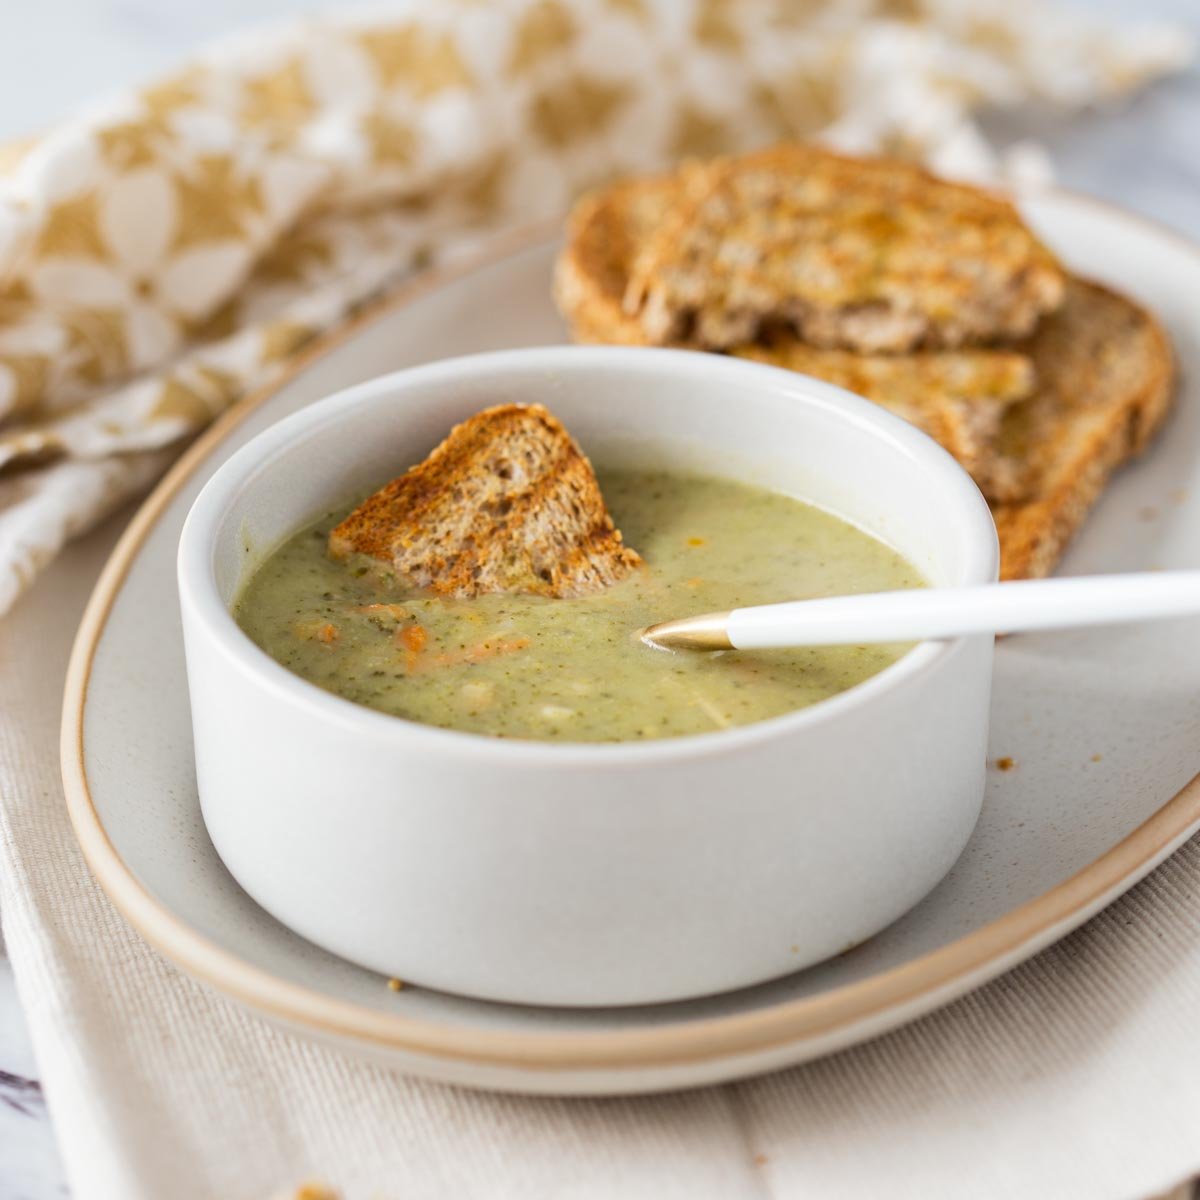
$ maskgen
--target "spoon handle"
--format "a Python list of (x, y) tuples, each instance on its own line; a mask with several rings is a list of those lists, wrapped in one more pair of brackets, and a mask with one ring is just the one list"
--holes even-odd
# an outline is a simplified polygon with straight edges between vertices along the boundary
[(657, 647), (683, 649), (761, 648), (901, 642), (985, 633), (1008, 633), (1095, 625), (1200, 614), (1200, 570), (1025, 581), (964, 587), (905, 590), (835, 597), (744, 608), (661, 623), (643, 632), (643, 640)]
[(1200, 614), (1200, 571), (1180, 571), (1028, 581), (955, 588), (933, 588), (858, 595), (738, 609), (730, 612), (727, 630), (731, 645), (742, 648), (908, 641), (980, 633), (1021, 632)]

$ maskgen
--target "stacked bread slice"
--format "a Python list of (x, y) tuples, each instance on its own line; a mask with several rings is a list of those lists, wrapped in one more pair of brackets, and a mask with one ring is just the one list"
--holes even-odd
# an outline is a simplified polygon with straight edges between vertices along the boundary
[(1168, 412), (1174, 379), (1169, 341), (1153, 317), (1123, 296), (1067, 275), (1007, 201), (984, 191), (941, 181), (906, 163), (850, 159), (808, 147), (784, 146), (738, 158), (685, 166), (673, 175), (620, 182), (579, 202), (554, 277), (556, 299), (577, 341), (681, 346), (727, 353), (803, 372), (863, 395), (916, 425), (943, 445), (969, 471), (993, 507), (1001, 540), (1003, 578), (1031, 577), (1050, 572), (1115, 468), (1145, 446)]

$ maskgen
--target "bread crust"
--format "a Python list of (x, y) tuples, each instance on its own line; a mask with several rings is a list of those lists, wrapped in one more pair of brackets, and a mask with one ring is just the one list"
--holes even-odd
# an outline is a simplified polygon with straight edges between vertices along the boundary
[(1154, 316), (1131, 300), (1099, 284), (1072, 279), (1063, 309), (1045, 323), (1026, 345), (1038, 373), (1039, 386), (1034, 396), (1011, 411), (1004, 432), (1012, 453), (1025, 457), (1031, 468), (1031, 495), (1022, 502), (992, 505), (1001, 545), (1001, 576), (1006, 579), (1042, 577), (1051, 573), (1116, 469), (1146, 449), (1169, 415), (1175, 393), (1175, 364), (1169, 338)]
[(604, 344), (649, 345), (640, 324), (622, 310), (622, 298), (628, 285), (630, 267), (643, 242), (668, 217), (679, 186), (674, 175), (622, 181), (580, 199), (568, 219), (566, 242), (555, 263), (553, 290), (555, 302), (570, 325), (576, 341)]

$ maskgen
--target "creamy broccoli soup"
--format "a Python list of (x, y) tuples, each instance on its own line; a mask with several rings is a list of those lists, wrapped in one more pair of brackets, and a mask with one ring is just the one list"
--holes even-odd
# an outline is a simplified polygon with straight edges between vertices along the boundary
[(645, 560), (645, 567), (598, 596), (568, 600), (502, 594), (456, 601), (399, 590), (384, 564), (368, 558), (334, 561), (326, 551), (327, 535), (351, 506), (330, 513), (283, 544), (255, 572), (236, 604), (235, 617), (247, 634), (271, 657), (314, 684), (368, 707), (426, 724), (499, 737), (582, 742), (636, 741), (695, 734), (755, 722), (815, 703), (861, 682), (901, 657), (908, 646), (848, 646), (779, 651), (732, 651), (714, 655), (654, 651), (635, 640), (634, 631), (662, 619), (783, 600), (924, 586), (916, 569), (886, 545), (821, 510), (770, 490), (680, 472), (600, 471), (602, 490), (618, 529)]

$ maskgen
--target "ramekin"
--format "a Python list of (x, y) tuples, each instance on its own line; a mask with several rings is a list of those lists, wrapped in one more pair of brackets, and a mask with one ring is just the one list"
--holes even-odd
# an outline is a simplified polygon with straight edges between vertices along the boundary
[(860, 943), (910, 909), (942, 879), (968, 842), (983, 796), (993, 638), (924, 642), (884, 671), (828, 701), (750, 726), (645, 744), (552, 744), (494, 739), (424, 726), (366, 709), (309, 684), (269, 658), (237, 626), (229, 612), (248, 574), (286, 537), (327, 508), (402, 471), (427, 453), (454, 424), (489, 404), (536, 401), (552, 409), (596, 462), (691, 468), (776, 488), (821, 506), (892, 544), (936, 586), (994, 581), (999, 555), (990, 511), (969, 477), (934, 441), (871, 403), (802, 375), (729, 358), (668, 350), (556, 347), (471, 356), (386, 375), (307, 408), (259, 435), (217, 470), (191, 509), (181, 540), (178, 567), (199, 792), (207, 830), (228, 869), (250, 895), (284, 924), (332, 953), (410, 983), (500, 1001), (555, 1005), (617, 1005), (667, 1001), (746, 986), (797, 970)]

